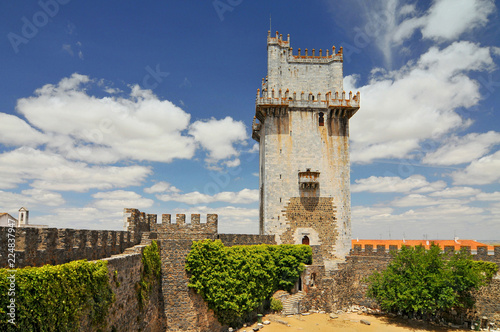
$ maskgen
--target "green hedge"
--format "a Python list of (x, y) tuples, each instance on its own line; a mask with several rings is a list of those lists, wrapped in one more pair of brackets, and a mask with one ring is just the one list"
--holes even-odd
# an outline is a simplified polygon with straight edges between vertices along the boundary
[(238, 324), (244, 315), (249, 313), (258, 308), (278, 290), (291, 290), (304, 268), (304, 264), (311, 264), (312, 252), (310, 247), (305, 245), (261, 245), (225, 247), (220, 240), (204, 240), (193, 242), (190, 253), (187, 257), (186, 270), (191, 273), (189, 286), (198, 292), (218, 316), (220, 322), (226, 324)]
[[(92, 325), (98, 328), (104, 326), (109, 307), (114, 300), (114, 295), (109, 285), (107, 261), (88, 262), (83, 260), (55, 266), (47, 265), (40, 267), (30, 267), (14, 270), (0, 269), (0, 331), (77, 331), (80, 325), (81, 314), (89, 315)], [(7, 321), (12, 318), (7, 315), (8, 305), (11, 298), (15, 298), (15, 326)], [(11, 281), (7, 278), (15, 274), (15, 296), (8, 296)]]

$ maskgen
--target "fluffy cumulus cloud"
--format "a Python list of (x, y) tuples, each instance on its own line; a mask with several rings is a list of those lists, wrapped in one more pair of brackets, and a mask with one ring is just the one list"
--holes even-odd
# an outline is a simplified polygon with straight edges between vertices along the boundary
[(482, 185), (500, 182), (500, 150), (492, 154), (483, 157), (470, 163), (465, 169), (453, 172), (451, 175), (455, 184), (460, 185)]
[(97, 200), (91, 204), (97, 208), (118, 211), (119, 211), (126, 207), (133, 207), (139, 209), (148, 208), (152, 206), (154, 202), (152, 199), (144, 198), (140, 195), (132, 191), (116, 190), (117, 191), (105, 192), (99, 192), (91, 196)]
[(156, 183), (152, 186), (144, 189), (144, 192), (148, 193), (152, 193), (171, 192), (176, 193), (180, 192), (180, 190), (174, 186), (173, 186), (167, 182), (161, 181)]
[(43, 190), (75, 191), (82, 192), (92, 189), (110, 189), (118, 187), (125, 187), (131, 185), (139, 185), (151, 172), (150, 167), (136, 166), (127, 166), (121, 167), (109, 166), (105, 167), (99, 166), (90, 166), (86, 163), (70, 161), (55, 153), (25, 147), (0, 154), (0, 188), (7, 189), (14, 188), (23, 183), (29, 182), (33, 188)]
[(452, 131), (470, 125), (470, 121), (463, 119), (457, 112), (457, 108), (468, 108), (477, 104), (480, 99), (479, 84), (468, 76), (469, 72), (491, 70), (494, 66), (490, 48), (480, 46), (471, 42), (461, 41), (452, 44), (444, 48), (432, 47), (415, 62), (410, 62), (399, 70), (392, 71), (376, 70), (367, 85), (355, 87), (356, 78), (348, 75), (345, 80), (346, 89), (360, 90), (362, 97), (362, 115), (351, 118), (352, 162), (370, 162), (378, 158), (401, 158), (408, 157), (411, 151), (418, 148), (423, 140), (438, 138)]
[[(408, 10), (408, 6), (402, 6), (398, 14), (406, 19), (399, 24), (395, 26), (393, 32), (393, 42), (400, 43), (412, 36), (415, 32), (419, 30), (424, 38), (438, 41), (453, 40), (457, 39), (461, 35), (466, 32), (483, 26), (487, 23), (489, 15), (495, 11), (494, 0), (436, 0), (433, 4), (427, 11), (419, 16), (415, 10)], [(413, 16), (408, 19), (408, 15)]]
[(490, 131), (482, 134), (475, 133), (471, 133), (461, 137), (453, 136), (447, 139), (442, 146), (435, 151), (426, 154), (422, 161), (427, 164), (438, 165), (456, 165), (465, 163), (469, 163), (485, 155), (496, 145), (500, 144), (500, 133), (494, 131)]
[(0, 191), (0, 201), (2, 205), (2, 212), (7, 212), (14, 216), (17, 216), (17, 212), (21, 206), (24, 206), (32, 208), (37, 208), (45, 206), (53, 207), (62, 205), (66, 202), (60, 193), (59, 193), (41, 189), (27, 189), (22, 191), (19, 193), (15, 193), (7, 191)]
[(217, 120), (213, 118), (207, 121), (198, 121), (192, 124), (189, 129), (189, 134), (193, 136), (195, 139), (208, 153), (206, 160), (207, 164), (213, 164), (220, 160), (231, 158), (234, 158), (226, 162), (226, 166), (233, 167), (239, 166), (240, 162), (238, 158), (236, 158), (239, 154), (234, 145), (238, 143), (245, 143), (248, 138), (243, 121), (234, 121), (231, 117), (227, 117), (221, 120)]
[[(239, 154), (233, 144), (244, 142), (247, 138), (244, 124), (227, 117), (221, 120), (213, 119), (190, 123), (191, 115), (167, 100), (161, 100), (149, 90), (141, 88), (137, 85), (132, 86), (129, 95), (116, 95), (116, 89), (111, 89), (85, 75), (75, 73), (70, 77), (62, 79), (58, 84), (48, 84), (36, 90), (34, 96), (17, 100), (17, 111), (27, 119), (28, 123), (20, 119), (6, 114), (1, 115), (3, 122), (2, 127), (8, 126), (11, 133), (0, 141), (7, 144), (19, 144), (35, 146), (45, 143), (47, 149), (61, 154), (69, 159), (102, 164), (114, 163), (124, 160), (170, 162), (175, 159), (193, 159), (198, 143), (208, 151), (208, 159), (212, 162), (233, 158), (229, 162), (231, 167), (235, 165), (234, 157)], [(89, 88), (100, 88), (105, 97), (97, 97), (88, 93)]]
[(173, 201), (192, 205), (201, 204), (205, 204), (217, 202), (225, 202), (235, 204), (248, 204), (256, 202), (259, 200), (259, 195), (258, 190), (244, 189), (238, 192), (221, 192), (214, 195), (210, 195), (198, 192), (198, 191), (183, 194), (179, 193), (174, 193), (159, 195), (157, 195), (157, 198), (163, 201)]
[(372, 176), (368, 178), (355, 180), (355, 184), (351, 186), (351, 192), (373, 192), (377, 193), (386, 192), (409, 192), (416, 189), (420, 191), (431, 190), (439, 188), (443, 188), (447, 185), (442, 181), (438, 181), (430, 184), (423, 175), (413, 175), (405, 179), (398, 177), (380, 177)]

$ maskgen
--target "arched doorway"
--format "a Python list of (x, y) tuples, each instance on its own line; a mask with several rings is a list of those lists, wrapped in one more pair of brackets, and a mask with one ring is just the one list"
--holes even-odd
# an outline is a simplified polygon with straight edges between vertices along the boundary
[(304, 236), (302, 239), (302, 244), (307, 245), (311, 244), (310, 243), (309, 237), (308, 236)]

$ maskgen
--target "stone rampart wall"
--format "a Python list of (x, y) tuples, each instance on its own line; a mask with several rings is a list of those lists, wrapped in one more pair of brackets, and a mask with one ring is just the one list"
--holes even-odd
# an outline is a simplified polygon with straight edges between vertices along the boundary
[[(140, 237), (134, 237), (133, 234), (127, 231), (117, 231), (45, 228), (15, 227), (15, 267), (20, 268), (28, 266), (41, 266), (47, 264), (53, 265), (66, 263), (75, 260), (85, 259), (94, 260), (121, 253), (126, 249), (140, 243)], [(0, 227), (0, 243), (7, 244), (7, 240), (10, 235), (8, 227)], [(8, 267), (7, 247), (5, 246), (0, 255), (0, 267)]]
[[(123, 254), (115, 255), (105, 259), (108, 263), (108, 275), (112, 289), (115, 294), (115, 302), (111, 305), (108, 316), (106, 318), (107, 326), (106, 331), (126, 332), (131, 331), (141, 331), (148, 332), (165, 331), (166, 327), (166, 321), (164, 315), (164, 308), (163, 299), (161, 291), (161, 282), (153, 283), (149, 296), (142, 309), (139, 308), (137, 286), (140, 281), (143, 268), (141, 257), (144, 249), (147, 245), (138, 245), (126, 250)], [(87, 317), (81, 321), (80, 331), (93, 331), (93, 330)]]
[(274, 235), (265, 235), (243, 234), (219, 234), (218, 237), (223, 243), (225, 246), (244, 245), (251, 245), (264, 244), (275, 245), (276, 243)]

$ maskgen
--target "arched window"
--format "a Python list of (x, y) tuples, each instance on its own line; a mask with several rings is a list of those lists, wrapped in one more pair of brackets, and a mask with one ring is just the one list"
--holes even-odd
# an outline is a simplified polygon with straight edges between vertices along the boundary
[(325, 113), (321, 112), (319, 114), (319, 126), (324, 126), (324, 114)]
[(308, 236), (304, 236), (302, 239), (302, 244), (307, 245), (311, 244), (310, 243), (309, 237)]

